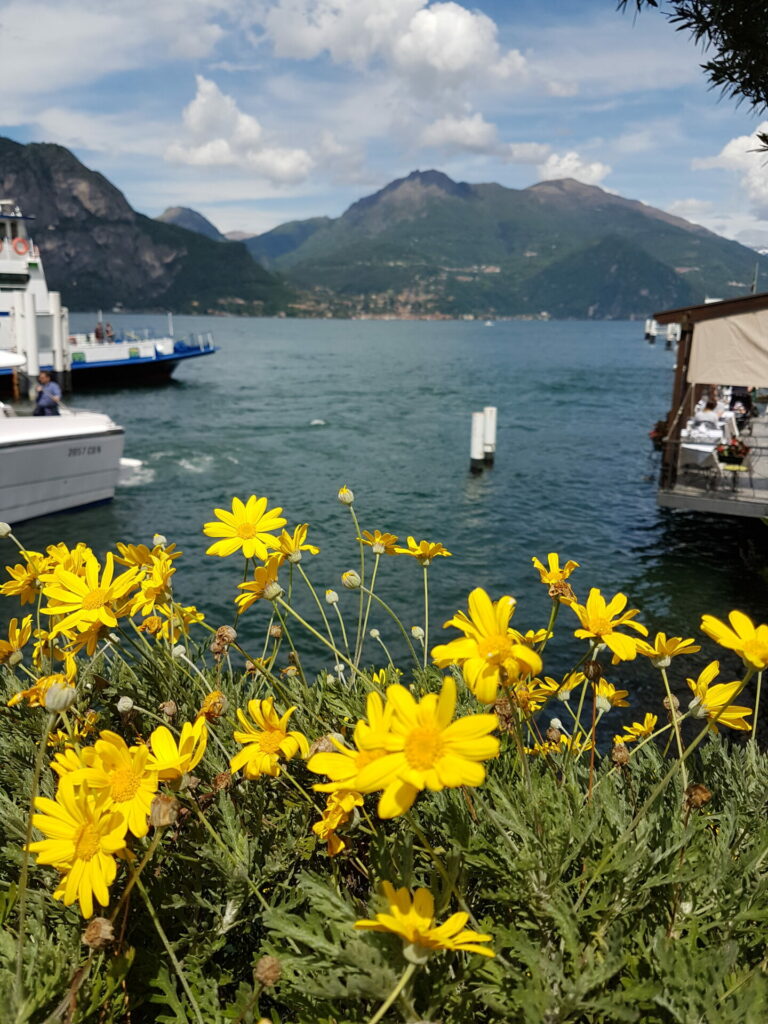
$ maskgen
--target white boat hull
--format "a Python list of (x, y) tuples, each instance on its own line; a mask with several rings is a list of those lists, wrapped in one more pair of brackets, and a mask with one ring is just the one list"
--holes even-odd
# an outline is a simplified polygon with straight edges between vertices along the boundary
[(81, 415), (53, 417), (16, 417), (0, 419), (0, 520), (14, 524), (28, 519), (112, 500), (117, 482), (124, 441), (124, 431), (106, 415), (86, 413)]

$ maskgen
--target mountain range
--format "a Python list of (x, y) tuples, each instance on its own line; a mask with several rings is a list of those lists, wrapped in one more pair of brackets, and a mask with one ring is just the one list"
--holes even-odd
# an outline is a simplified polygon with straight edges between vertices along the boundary
[(63, 301), (72, 309), (93, 309), (120, 306), (130, 309), (169, 309), (181, 312), (218, 313), (273, 313), (288, 306), (293, 295), (282, 280), (256, 262), (242, 243), (212, 241), (199, 233), (143, 216), (132, 209), (122, 193), (102, 175), (87, 168), (66, 147), (50, 144), (22, 144), (0, 137), (0, 198), (14, 198), (26, 214), (35, 216), (29, 230), (43, 257), (49, 287), (62, 293)]
[(768, 273), (768, 257), (661, 210), (570, 179), (542, 182), (525, 189), (454, 181), (438, 170), (416, 171), (355, 202), (338, 218), (323, 216), (286, 223), (260, 235), (223, 234), (201, 214), (184, 207), (171, 207), (154, 220), (135, 211), (116, 187), (61, 146), (46, 143), (24, 145), (0, 137), (0, 197), (16, 199), (36, 219), (32, 234), (43, 255), (49, 283), (71, 308), (173, 309), (180, 312), (311, 315), (489, 316), (535, 316), (545, 312), (554, 317), (603, 318), (645, 317), (653, 310), (745, 293), (752, 281), (756, 262), (761, 273)]
[(651, 310), (703, 301), (706, 295), (725, 297), (743, 293), (752, 281), (756, 262), (768, 273), (768, 260), (755, 251), (666, 212), (571, 179), (542, 182), (520, 191), (499, 185), (456, 182), (437, 170), (416, 171), (352, 205), (340, 218), (318, 218), (287, 223), (244, 241), (252, 255), (267, 267), (281, 273), (296, 287), (331, 294), (357, 311), (497, 315), (535, 315), (543, 310), (556, 317), (614, 318), (646, 315)]

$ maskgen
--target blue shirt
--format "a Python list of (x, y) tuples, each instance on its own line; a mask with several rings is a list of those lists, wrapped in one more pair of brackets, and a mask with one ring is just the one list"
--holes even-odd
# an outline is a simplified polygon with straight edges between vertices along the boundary
[(58, 403), (55, 399), (60, 399), (61, 395), (61, 390), (58, 384), (50, 380), (49, 382), (41, 386), (41, 391), (37, 392), (36, 405), (45, 412), (46, 415), (54, 415), (58, 414)]

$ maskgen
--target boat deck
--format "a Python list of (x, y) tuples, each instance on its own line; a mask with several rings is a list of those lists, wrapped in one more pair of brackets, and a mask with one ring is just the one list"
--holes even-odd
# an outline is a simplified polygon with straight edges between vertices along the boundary
[(742, 434), (743, 439), (751, 450), (741, 467), (731, 468), (724, 464), (718, 464), (714, 456), (698, 466), (688, 465), (679, 467), (675, 485), (670, 488), (659, 488), (658, 503), (666, 507), (737, 516), (758, 517), (768, 516), (768, 409), (759, 417), (752, 420), (751, 433)]

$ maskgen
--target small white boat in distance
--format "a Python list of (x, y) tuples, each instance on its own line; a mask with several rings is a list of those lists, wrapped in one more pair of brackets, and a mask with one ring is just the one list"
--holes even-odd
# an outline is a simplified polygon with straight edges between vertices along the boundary
[(40, 417), (5, 415), (6, 409), (0, 404), (0, 520), (12, 524), (57, 512), (103, 503), (113, 499), (118, 478), (124, 442), (124, 430), (104, 414), (89, 412)]

